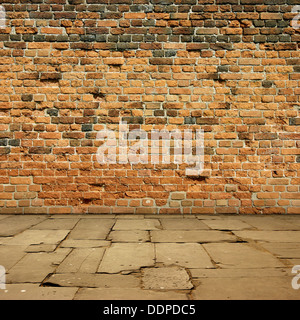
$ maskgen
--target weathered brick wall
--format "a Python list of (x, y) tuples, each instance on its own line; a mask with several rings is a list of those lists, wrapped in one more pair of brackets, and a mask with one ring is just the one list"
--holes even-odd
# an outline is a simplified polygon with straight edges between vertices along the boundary
[[(155, 213), (164, 214), (263, 213), (300, 214), (300, 120), (299, 115), (300, 53), (299, 48), (300, 30), (292, 26), (292, 18), (298, 19), (297, 13), (291, 13), (299, 0), (44, 0), (24, 1), (3, 0), (2, 5), (6, 11), (6, 28), (0, 30), (0, 213)], [(117, 131), (121, 120), (126, 121), (131, 130), (140, 128), (149, 133), (153, 128), (168, 129), (198, 128), (205, 130), (205, 171), (197, 176), (187, 176), (184, 164), (171, 163), (167, 164), (100, 164), (97, 160), (97, 151), (102, 142), (97, 139), (97, 133), (105, 128)]]

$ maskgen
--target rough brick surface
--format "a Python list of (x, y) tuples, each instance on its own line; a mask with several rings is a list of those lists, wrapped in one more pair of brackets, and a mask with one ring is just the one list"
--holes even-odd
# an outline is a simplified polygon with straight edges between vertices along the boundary
[[(292, 27), (294, 1), (220, 0), (53, 0), (40, 0), (26, 3), (4, 0), (2, 4), (6, 11), (6, 28), (0, 30), (0, 213), (91, 213), (166, 214), (261, 213), (300, 214), (300, 142), (299, 100), (300, 69), (299, 30)], [(199, 176), (186, 176), (185, 165), (173, 162), (166, 164), (98, 164), (96, 156), (100, 144), (96, 133), (105, 128), (116, 131), (121, 120), (126, 121), (132, 130), (141, 128), (148, 133), (153, 129), (203, 129), (205, 141), (205, 171)]]

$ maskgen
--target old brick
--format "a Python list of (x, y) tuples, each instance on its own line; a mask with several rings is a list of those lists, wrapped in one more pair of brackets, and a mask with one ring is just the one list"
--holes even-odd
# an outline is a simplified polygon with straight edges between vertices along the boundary
[[(148, 214), (279, 214), (298, 213), (299, 201), (299, 92), (300, 71), (299, 50), (300, 35), (290, 23), (296, 14), (290, 11), (296, 0), (275, 0), (263, 5), (262, 0), (156, 0), (151, 4), (144, 1), (120, 0), (84, 0), (54, 1), (38, 0), (29, 4), (7, 1), (8, 26), (0, 32), (0, 83), (0, 130), (1, 186), (0, 203), (1, 213), (41, 213)], [(124, 157), (124, 163), (98, 163), (104, 141), (96, 138), (101, 130), (110, 130), (119, 139), (120, 121), (126, 122), (128, 130), (144, 130), (150, 140), (152, 129), (183, 132), (187, 129), (204, 131), (204, 171), (191, 176), (187, 175), (189, 163), (176, 163), (174, 156), (178, 141), (172, 138), (170, 142), (170, 160), (162, 163), (131, 163)], [(168, 153), (161, 146), (156, 152), (162, 161)], [(120, 148), (118, 139), (107, 143)], [(194, 139), (191, 150), (195, 156), (196, 143)], [(148, 140), (149, 152), (152, 141)]]
[(293, 118), (289, 119), (289, 124), (292, 126), (300, 125), (300, 118)]
[(105, 60), (104, 58), (104, 63), (110, 65), (123, 65), (125, 61), (123, 58), (106, 58)]
[(32, 154), (50, 154), (51, 152), (51, 148), (49, 147), (30, 147), (29, 149), (29, 153)]
[(169, 58), (152, 58), (149, 60), (150, 64), (157, 65), (172, 65), (173, 63), (173, 59)]
[(278, 138), (278, 137), (277, 133), (257, 133), (259, 134), (255, 134), (254, 138), (257, 140), (273, 140)]
[(40, 80), (57, 80), (57, 81), (61, 79), (62, 77), (63, 76), (59, 73), (42, 73), (40, 77)]

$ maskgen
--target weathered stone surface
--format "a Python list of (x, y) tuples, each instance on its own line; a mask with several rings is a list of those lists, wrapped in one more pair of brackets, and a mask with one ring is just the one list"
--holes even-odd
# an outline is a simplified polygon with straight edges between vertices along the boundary
[(185, 230), (204, 229), (209, 229), (203, 222), (197, 219), (160, 219), (163, 229), (170, 230)]
[(255, 278), (276, 277), (288, 276), (291, 272), (290, 268), (256, 268), (251, 269), (243, 268), (242, 269), (236, 268), (234, 270), (230, 269), (223, 269), (217, 268), (219, 269), (192, 269), (190, 270), (192, 278), (247, 278), (251, 277)]
[(100, 240), (88, 240), (80, 239), (82, 240), (65, 239), (60, 245), (60, 247), (71, 248), (92, 248), (103, 247), (107, 247), (109, 246), (111, 242), (110, 241)]
[(261, 244), (262, 247), (269, 251), (273, 254), (280, 257), (281, 258), (299, 258), (300, 260), (300, 246), (299, 242), (297, 243), (265, 243)]
[(196, 215), (195, 217), (200, 220), (218, 220), (224, 218), (218, 215), (214, 215), (210, 214), (206, 215), (207, 214), (203, 215), (204, 214), (200, 215)]
[(72, 218), (74, 219), (69, 218), (71, 219), (48, 219), (30, 228), (33, 230), (37, 229), (42, 230), (71, 230), (76, 224), (79, 220), (78, 218), (76, 219)]
[(75, 294), (78, 290), (78, 288), (59, 288), (41, 287), (35, 284), (6, 284), (6, 290), (0, 290), (0, 300), (73, 300)]
[(222, 268), (268, 268), (283, 267), (284, 265), (277, 259), (270, 254), (269, 253), (260, 251), (252, 247), (247, 244), (241, 243), (209, 243), (203, 245), (212, 259)]
[(160, 223), (159, 220), (153, 219), (138, 219), (140, 220), (132, 219), (126, 220), (120, 219), (119, 218), (113, 228), (113, 230), (157, 230), (161, 229)]
[(146, 266), (152, 266), (154, 263), (154, 256), (155, 258), (154, 249), (154, 245), (149, 243), (116, 243), (111, 245), (106, 251), (102, 260), (99, 267), (98, 272), (107, 273), (117, 273), (126, 270), (136, 270)]
[(215, 219), (217, 220), (205, 220), (203, 223), (207, 225), (208, 227), (212, 229), (225, 230), (238, 230), (249, 229), (253, 228), (252, 226), (242, 221), (235, 219), (228, 219), (220, 220)]
[(155, 291), (138, 289), (134, 288), (109, 288), (105, 289), (101, 288), (84, 288), (79, 290), (76, 294), (74, 300), (188, 300), (186, 293), (170, 292), (159, 292)]
[[(299, 230), (257, 230), (248, 220), (257, 217), (226, 216), (205, 216), (201, 221), (194, 216), (183, 218), (179, 216), (170, 216), (167, 223), (149, 225), (158, 228), (167, 228), (167, 230), (142, 230), (150, 226), (142, 222), (138, 224), (136, 219), (120, 217), (115, 219), (79, 216), (63, 218), (59, 216), (50, 219), (60, 221), (54, 223), (44, 220), (38, 221), (39, 225), (33, 227), (31, 217), (26, 230), (22, 230), (15, 235), (0, 237), (0, 264), (6, 268), (6, 285), (29, 283), (36, 286), (45, 285), (51, 291), (33, 291), (28, 298), (44, 299), (47, 294), (52, 299), (53, 295), (59, 299), (72, 299), (78, 288), (83, 288), (78, 291), (75, 299), (100, 299), (104, 300), (119, 299), (154, 300), (187, 299), (188, 286), (178, 284), (184, 277), (173, 276), (172, 271), (177, 267), (192, 278), (195, 288), (192, 297), (202, 299), (230, 299), (241, 297), (247, 299), (261, 297), (261, 299), (278, 298), (281, 291), (283, 299), (295, 297), (290, 293), (291, 281), (294, 276), (291, 272), (294, 265), (300, 265)], [(197, 229), (199, 226), (185, 230), (176, 229), (183, 220), (198, 221), (216, 230)], [(117, 219), (133, 223), (138, 229), (122, 230), (111, 230)], [(277, 226), (272, 222), (275, 229), (279, 229), (281, 222), (288, 228), (284, 223), (294, 221), (296, 217), (267, 216), (278, 222)], [(72, 230), (80, 239), (70, 239), (70, 229), (62, 229), (58, 227), (72, 227), (63, 220), (69, 220), (73, 223), (75, 218), (79, 220)], [(158, 289), (145, 289), (143, 275), (153, 269), (159, 274), (150, 277), (147, 288)], [(26, 298), (26, 292), (7, 292), (7, 297)], [(139, 219), (158, 221), (157, 216)], [(68, 287), (74, 291), (52, 291)], [(105, 238), (100, 239), (92, 237), (98, 237), (101, 232)], [(50, 228), (52, 223), (52, 229), (37, 229), (44, 226)], [(233, 242), (240, 239), (249, 243)], [(217, 294), (213, 290), (213, 285), (218, 289)], [(244, 229), (245, 225), (249, 225), (251, 229)], [(256, 221), (263, 221), (258, 216)], [(52, 288), (59, 285), (61, 288)], [(0, 301), (2, 298), (0, 289)], [(184, 290), (181, 294), (178, 290)], [(0, 220), (4, 221), (10, 217)]]
[(188, 274), (184, 268), (179, 267), (175, 266), (175, 267), (148, 268), (145, 268), (142, 273), (142, 280), (144, 289), (160, 290), (180, 290), (189, 289), (193, 288), (193, 284), (191, 282)]
[(23, 283), (27, 282), (36, 283), (41, 283), (44, 279), (49, 273), (53, 273), (56, 268), (65, 258), (69, 253), (70, 249), (59, 248), (55, 252), (49, 253), (29, 253), (25, 256), (16, 264), (10, 269), (7, 275), (7, 283)]
[(68, 238), (68, 239), (83, 240), (105, 240), (112, 227), (114, 223), (114, 219), (81, 219), (77, 224), (73, 230), (71, 232)]
[(49, 279), (43, 285), (56, 285), (64, 287), (86, 287), (93, 288), (91, 287), (100, 288), (138, 288), (140, 285), (140, 279), (132, 275), (106, 274), (101, 274), (79, 273), (66, 273), (62, 274), (55, 274), (51, 275)]
[(177, 243), (158, 243), (155, 245), (156, 251), (156, 261), (164, 264), (165, 265), (176, 265), (188, 268), (212, 268), (214, 267), (209, 257), (201, 245), (196, 243), (183, 243), (185, 244)]
[(6, 237), (11, 236), (13, 236), (41, 222), (47, 218), (43, 216), (11, 216), (7, 218), (0, 221), (0, 236)]
[(171, 220), (177, 219), (181, 220), (188, 219), (197, 219), (195, 215), (177, 215), (159, 214), (160, 215), (155, 214), (151, 215), (152, 214), (147, 214), (146, 217), (148, 219), (152, 218), (155, 219), (173, 219)]
[[(290, 269), (291, 268), (297, 265), (300, 265), (300, 259), (289, 259), (285, 260), (281, 260), (290, 265)], [(298, 282), (299, 284), (299, 281)]]
[(130, 231), (113, 231), (109, 234), (108, 239), (109, 240), (110, 240), (113, 242), (145, 242), (150, 241), (150, 236), (148, 231), (142, 230), (134, 230)]
[(0, 237), (0, 245), (4, 244), (9, 240), (13, 238), (11, 237)]
[(279, 242), (283, 243), (290, 242), (295, 242), (299, 241), (300, 237), (300, 231), (251, 231), (245, 230), (243, 231), (234, 231), (234, 234), (243, 239), (249, 239), (258, 241), (275, 242)]
[(29, 253), (46, 252), (52, 252), (56, 249), (57, 245), (45, 244), (33, 244), (35, 245), (31, 245), (26, 248), (25, 252)]
[(27, 246), (23, 246), (19, 245), (21, 246), (0, 246), (0, 265), (2, 265), (6, 270), (7, 271), (17, 263), (21, 258), (25, 256), (26, 252), (25, 251)]
[(194, 230), (190, 231), (186, 230), (162, 230), (160, 231), (152, 231), (150, 232), (152, 242), (184, 242), (193, 243), (197, 242), (202, 243), (213, 242), (230, 241), (232, 242), (236, 240), (236, 237), (230, 234), (221, 231), (209, 230)]
[[(115, 216), (119, 218), (117, 219), (132, 219), (130, 220), (144, 219), (144, 215), (134, 214), (135, 215), (131, 214), (123, 214)], [(155, 215), (155, 218), (157, 218), (157, 215)], [(148, 219), (148, 214), (147, 217)]]
[(300, 220), (298, 216), (298, 218), (290, 217), (286, 218), (278, 216), (279, 217), (258, 216), (260, 217), (254, 216), (256, 217), (250, 216), (245, 216), (241, 217), (242, 220), (260, 230), (270, 230), (274, 231), (279, 230), (300, 230)]
[(37, 244), (35, 245), (42, 244), (56, 244), (63, 240), (68, 234), (70, 230), (25, 230), (25, 231), (8, 240), (4, 242), (2, 242), (6, 245), (28, 245), (26, 246)]
[(291, 285), (291, 277), (263, 277), (255, 278), (257, 277), (237, 278), (233, 280), (230, 276), (229, 278), (217, 278), (201, 279), (201, 282), (197, 289), (193, 291), (193, 298), (197, 300), (275, 300), (300, 300), (299, 291), (293, 289)]
[(103, 256), (105, 249), (103, 248), (77, 248), (72, 250), (72, 251), (66, 258), (59, 266), (56, 270), (57, 273), (69, 273), (69, 272), (73, 273), (77, 272), (82, 273), (95, 273), (97, 270), (100, 262)]

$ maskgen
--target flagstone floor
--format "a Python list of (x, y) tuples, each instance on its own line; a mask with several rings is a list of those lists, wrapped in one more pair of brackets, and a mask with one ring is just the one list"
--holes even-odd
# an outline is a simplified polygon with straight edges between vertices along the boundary
[(0, 215), (0, 265), (6, 269), (0, 280), (0, 300), (129, 300), (246, 300), (250, 299), (265, 300), (275, 299), (300, 300), (300, 279), (297, 274), (296, 266), (300, 265), (300, 215), (286, 216), (234, 216), (230, 215), (220, 216), (203, 215), (199, 216), (127, 216), (67, 215), (45, 216), (41, 215), (19, 216)]

